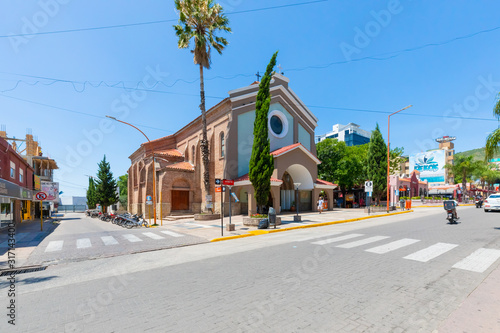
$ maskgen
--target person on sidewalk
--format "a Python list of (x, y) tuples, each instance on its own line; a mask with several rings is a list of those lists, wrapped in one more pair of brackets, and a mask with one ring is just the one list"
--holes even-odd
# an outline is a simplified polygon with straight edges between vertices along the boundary
[(321, 214), (323, 210), (323, 206), (324, 200), (323, 202), (323, 197), (320, 197), (318, 201), (318, 210), (320, 214)]

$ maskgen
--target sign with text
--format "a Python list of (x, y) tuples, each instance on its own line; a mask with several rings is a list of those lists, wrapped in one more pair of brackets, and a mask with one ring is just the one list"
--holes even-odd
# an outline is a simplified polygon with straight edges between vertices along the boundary
[(232, 186), (234, 185), (234, 180), (228, 180), (224, 179), (223, 181), (223, 185), (227, 185)]
[(59, 183), (57, 182), (41, 182), (41, 191), (47, 193), (47, 198), (43, 201), (49, 201), (58, 202), (59, 200)]
[(432, 151), (423, 152), (416, 154), (410, 155), (409, 159), (410, 167), (410, 173), (415, 170), (420, 172), (420, 180), (426, 180), (430, 183), (441, 182), (445, 182), (445, 171), (444, 167), (446, 163), (445, 159), (446, 157), (445, 155), (446, 151), (441, 149)]

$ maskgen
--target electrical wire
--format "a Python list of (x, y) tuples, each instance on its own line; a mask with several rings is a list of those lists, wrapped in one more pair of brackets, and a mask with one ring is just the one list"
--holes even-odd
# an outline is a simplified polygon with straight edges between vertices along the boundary
[[(0, 38), (27, 37), (27, 36), (46, 35), (77, 32), (120, 28), (138, 26), (158, 24), (173, 22), (177, 22), (179, 19), (169, 19), (167, 20), (162, 20), (143, 22), (124, 24), (105, 26), (82, 28), (62, 30), (44, 32), (40, 32), (27, 34), (22, 34), (0, 35)], [(260, 8), (231, 12), (226, 13), (226, 15), (232, 15), (253, 12), (264, 11), (269, 10), (280, 9), (288, 7), (292, 7), (327, 2), (331, 0), (314, 0), (316, 1), (303, 2), (299, 3), (282, 5)]]

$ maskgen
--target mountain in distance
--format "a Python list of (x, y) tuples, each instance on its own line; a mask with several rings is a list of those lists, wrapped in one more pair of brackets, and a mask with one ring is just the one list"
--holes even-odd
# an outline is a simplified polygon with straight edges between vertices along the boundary
[[(473, 156), (475, 160), (479, 160), (484, 161), (485, 157), (485, 148), (483, 147), (484, 148), (479, 148), (462, 152), (454, 154), (456, 155), (454, 156), (465, 156), (463, 157)], [(496, 153), (493, 158), (500, 158), (500, 154)]]

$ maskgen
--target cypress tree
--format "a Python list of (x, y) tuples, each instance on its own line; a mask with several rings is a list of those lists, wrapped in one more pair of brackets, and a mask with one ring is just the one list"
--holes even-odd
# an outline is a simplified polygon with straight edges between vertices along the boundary
[(278, 51), (272, 57), (263, 76), (259, 86), (259, 91), (257, 95), (254, 128), (253, 134), (254, 138), (251, 157), (249, 164), (249, 178), (254, 188), (254, 195), (257, 205), (258, 213), (262, 213), (264, 207), (267, 203), (271, 185), (270, 178), (274, 169), (274, 164), (273, 157), (270, 153), (270, 141), (268, 135), (268, 114), (271, 100), (270, 91), (270, 83), (273, 73), (273, 69), (276, 64), (276, 59)]
[(96, 182), (96, 192), (97, 202), (100, 203), (103, 209), (103, 212), (106, 212), (106, 208), (110, 205), (115, 204), (119, 198), (117, 192), (117, 184), (110, 169), (110, 164), (106, 160), (105, 154), (103, 159), (98, 165), (99, 167)]
[(89, 177), (89, 186), (88, 186), (86, 198), (87, 198), (87, 205), (89, 209), (93, 209), (95, 208), (97, 203), (96, 196), (95, 181), (94, 183), (93, 177)]
[(385, 192), (387, 188), (387, 147), (380, 131), (378, 123), (377, 122), (376, 129), (372, 133), (368, 149), (367, 158), (367, 176), (373, 183), (373, 197), (377, 198), (377, 203), (380, 204), (381, 197)]

